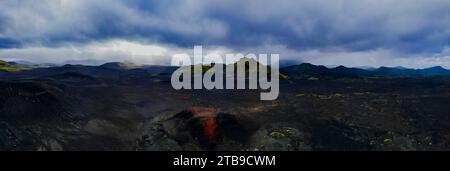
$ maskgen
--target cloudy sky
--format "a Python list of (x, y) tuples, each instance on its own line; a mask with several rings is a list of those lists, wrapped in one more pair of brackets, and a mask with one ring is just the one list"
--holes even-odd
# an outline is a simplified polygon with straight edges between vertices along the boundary
[(438, 65), (450, 68), (450, 1), (446, 0), (272, 0), (178, 0), (164, 0), (158, 1), (136, 0), (0, 0), (0, 59), (9, 61), (20, 60), (35, 62), (96, 64), (109, 61), (126, 61), (149, 64), (169, 64), (172, 54), (192, 51), (194, 45), (202, 45), (206, 50), (222, 53), (279, 53), (282, 60), (292, 63), (307, 62), (326, 65), (369, 66), (403, 66), (420, 68)]

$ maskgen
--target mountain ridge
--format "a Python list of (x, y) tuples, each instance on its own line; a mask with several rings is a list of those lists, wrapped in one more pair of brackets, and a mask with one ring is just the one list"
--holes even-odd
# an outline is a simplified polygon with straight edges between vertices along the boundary
[[(291, 75), (299, 75), (316, 76), (320, 75), (341, 76), (450, 76), (450, 71), (441, 66), (437, 66), (420, 69), (407, 68), (402, 66), (392, 67), (387, 67), (383, 66), (376, 68), (367, 69), (355, 67), (347, 67), (342, 65), (335, 67), (328, 67), (321, 65), (316, 65), (309, 63), (300, 63), (302, 64), (292, 65), (280, 68), (280, 73)], [(165, 72), (173, 72), (178, 66), (150, 65), (135, 64), (130, 62), (111, 62), (96, 66), (77, 65), (67, 64), (62, 66), (46, 65), (49, 67), (37, 67), (39, 68), (24, 66), (14, 62), (0, 61), (0, 71), (16, 72), (33, 69), (45, 70), (52, 69), (64, 70), (68, 69), (75, 70), (82, 70), (86, 68), (94, 71), (99, 69), (104, 70), (120, 71), (129, 70), (145, 70), (151, 72), (156, 72), (160, 73)], [(244, 58), (230, 65), (235, 65), (246, 60), (252, 62), (252, 59)], [(211, 65), (203, 64), (203, 66), (210, 66), (203, 69), (211, 69)], [(267, 66), (256, 61), (259, 66)]]

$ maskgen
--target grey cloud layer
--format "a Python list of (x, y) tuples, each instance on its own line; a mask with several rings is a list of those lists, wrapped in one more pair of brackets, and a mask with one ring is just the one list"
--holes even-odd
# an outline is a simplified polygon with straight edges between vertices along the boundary
[[(58, 1), (54, 0), (45, 0), (41, 1), (4, 1), (0, 2), (0, 14), (2, 21), (6, 27), (1, 31), (0, 35), (5, 38), (11, 38), (26, 44), (32, 43), (47, 44), (51, 45), (63, 42), (77, 42), (94, 41), (113, 38), (143, 39), (146, 41), (162, 41), (176, 44), (189, 43), (205, 39), (216, 38), (223, 38), (226, 32), (225, 27), (220, 22), (201, 16), (196, 17), (194, 13), (189, 13), (175, 9), (178, 4), (174, 3), (174, 7), (166, 9), (153, 9), (153, 11), (144, 10), (120, 1), (106, 0), (79, 0), (75, 1), (63, 0)], [(182, 5), (181, 8), (187, 8)]]
[(189, 0), (185, 1), (171, 0), (160, 1), (132, 0), (117, 1), (113, 0), (25, 0), (19, 1), (5, 0), (0, 2), (0, 48), (8, 48), (16, 46), (58, 46), (75, 43), (82, 43), (115, 39), (123, 39), (151, 43), (171, 44), (182, 47), (191, 47), (197, 44), (222, 46), (238, 50), (243, 50), (271, 45), (283, 46), (290, 51), (294, 50), (299, 52), (314, 51), (364, 52), (377, 51), (381, 49), (405, 56), (422, 56), (432, 57), (436, 54), (446, 55), (445, 50), (450, 43), (450, 1), (444, 0), (303, 0), (294, 1), (286, 0), (243, 0), (232, 0), (228, 1), (216, 0), (203, 1), (199, 0)]

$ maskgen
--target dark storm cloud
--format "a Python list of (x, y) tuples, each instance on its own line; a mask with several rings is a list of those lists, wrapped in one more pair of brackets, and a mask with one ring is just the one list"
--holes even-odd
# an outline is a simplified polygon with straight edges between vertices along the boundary
[[(236, 5), (238, 13), (228, 13), (218, 10), (214, 13), (220, 17), (221, 21), (232, 21), (227, 23), (232, 23), (238, 25), (230, 28), (230, 40), (237, 44), (242, 39), (249, 38), (251, 44), (255, 42), (260, 43), (268, 41), (284, 44), (294, 49), (341, 48), (351, 51), (367, 50), (381, 48), (394, 49), (409, 52), (435, 51), (447, 46), (450, 36), (450, 1), (411, 1), (327, 1), (322, 3), (315, 1), (304, 1), (300, 2), (284, 1), (277, 3), (256, 3), (242, 6)], [(247, 12), (252, 10), (256, 12)]]
[(433, 56), (430, 54), (443, 53), (450, 43), (450, 0), (343, 0), (301, 0), (297, 1), (283, 0), (263, 0), (257, 1), (247, 0), (232, 0), (228, 1), (216, 0), (203, 1), (197, 0), (170, 0), (158, 1), (136, 0), (79, 0), (75, 1), (65, 0), (26, 0), (18, 1), (6, 0), (0, 2), (0, 45), (4, 48), (22, 46), (37, 46), (56, 47), (68, 44), (80, 44), (117, 39), (153, 43), (171, 44), (180, 47), (191, 47), (195, 45), (210, 45), (221, 46), (237, 50), (278, 45), (284, 46), (288, 50), (294, 50), (299, 52), (312, 51), (368, 52), (382, 49), (406, 56)]
[(282, 44), (294, 49), (340, 48), (351, 51), (362, 51), (381, 48), (398, 50), (404, 52), (416, 53), (427, 52), (438, 52), (448, 45), (450, 38), (450, 1), (431, 0), (433, 1), (411, 0), (388, 1), (358, 0), (314, 1), (310, 0), (296, 1), (283, 1), (190, 1), (184, 4), (177, 1), (165, 1), (161, 3), (139, 1), (139, 7), (133, 6), (134, 3), (127, 4), (148, 15), (155, 15), (167, 19), (172, 19), (187, 16), (193, 21), (185, 26), (196, 25), (196, 21), (203, 19), (219, 22), (226, 32), (226, 36), (208, 39), (208, 35), (192, 36), (175, 32), (158, 32), (160, 40), (182, 45), (203, 44), (201, 43), (230, 46), (235, 48), (271, 44)]
[(20, 43), (14, 40), (6, 38), (0, 38), (0, 49), (16, 48), (20, 46)]

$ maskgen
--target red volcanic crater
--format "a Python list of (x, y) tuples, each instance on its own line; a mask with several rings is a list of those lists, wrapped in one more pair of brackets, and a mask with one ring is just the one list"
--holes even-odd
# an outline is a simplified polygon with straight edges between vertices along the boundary
[(196, 120), (200, 125), (203, 132), (203, 135), (212, 142), (216, 142), (217, 141), (219, 136), (217, 128), (218, 130), (217, 117), (216, 119), (217, 114), (217, 110), (213, 108), (193, 107), (189, 108), (185, 112), (192, 114), (191, 119)]
[(191, 136), (198, 141), (200, 145), (208, 149), (214, 149), (216, 145), (226, 139), (236, 141), (246, 141), (250, 136), (257, 128), (259, 126), (247, 118), (242, 116), (238, 116), (226, 113), (221, 113), (218, 109), (206, 107), (191, 107), (175, 115), (173, 119), (177, 120), (177, 125), (179, 133), (180, 132), (188, 131)]

